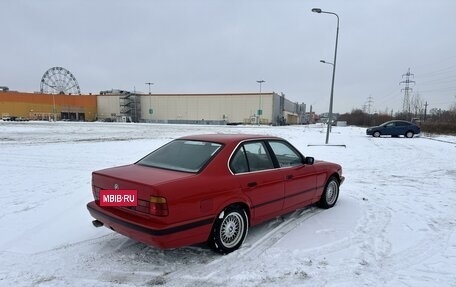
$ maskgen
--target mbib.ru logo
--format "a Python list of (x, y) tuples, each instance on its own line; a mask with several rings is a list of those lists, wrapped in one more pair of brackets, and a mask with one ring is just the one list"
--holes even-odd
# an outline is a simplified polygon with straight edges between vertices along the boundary
[(137, 206), (137, 190), (100, 190), (100, 206)]

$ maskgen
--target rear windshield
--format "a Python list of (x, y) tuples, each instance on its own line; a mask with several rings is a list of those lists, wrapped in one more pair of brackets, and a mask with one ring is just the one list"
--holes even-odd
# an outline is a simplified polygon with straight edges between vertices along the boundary
[(174, 140), (151, 153), (136, 163), (141, 165), (166, 169), (195, 173), (200, 171), (209, 161), (221, 147), (221, 144), (212, 142), (189, 140)]

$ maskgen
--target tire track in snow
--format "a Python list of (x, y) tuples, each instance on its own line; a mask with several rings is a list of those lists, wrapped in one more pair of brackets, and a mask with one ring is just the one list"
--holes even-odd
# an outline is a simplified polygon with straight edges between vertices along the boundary
[[(292, 230), (306, 220), (324, 210), (312, 207), (300, 212), (296, 212), (291, 215), (291, 219), (282, 223), (278, 226), (258, 239), (251, 245), (246, 244), (239, 250), (207, 264), (204, 269), (199, 266), (171, 273), (166, 275), (172, 276), (173, 280), (165, 282), (171, 286), (192, 286), (196, 284), (199, 286), (223, 286), (224, 284), (217, 282), (217, 276), (222, 274), (226, 277), (227, 273), (236, 275), (245, 270), (245, 266), (254, 265), (258, 264), (261, 257), (266, 251)], [(382, 212), (376, 209), (365, 214), (352, 235), (341, 240), (319, 247), (307, 250), (307, 253), (329, 254), (338, 251), (342, 248), (347, 248), (351, 247), (355, 244), (361, 244), (372, 237), (380, 236), (388, 224), (391, 216), (387, 211)], [(332, 273), (331, 278), (338, 279), (340, 276), (356, 274), (357, 270), (347, 270), (346, 268), (341, 272), (340, 271)], [(390, 252), (391, 248), (390, 244), (386, 243), (381, 256), (385, 256)], [(278, 280), (283, 276), (273, 277), (267, 276), (267, 280)], [(305, 272), (300, 275), (295, 273), (301, 280), (308, 276)], [(377, 247), (382, 245), (385, 240), (380, 240)], [(296, 278), (292, 274), (281, 274)], [(322, 275), (309, 273), (317, 277)], [(325, 280), (322, 284), (322, 286), (329, 282)], [(237, 262), (243, 262), (242, 266)], [(373, 250), (371, 254), (376, 254)], [(232, 283), (239, 279), (234, 279)], [(208, 270), (216, 270), (211, 272)]]
[[(309, 262), (319, 261), (316, 267), (312, 269), (312, 263), (306, 264), (306, 274), (313, 279), (312, 286), (325, 286), (334, 282), (353, 282), (353, 278), (359, 276), (371, 260), (370, 258), (377, 260), (390, 254), (391, 250), (391, 245), (386, 239), (383, 234), (391, 219), (391, 214), (385, 209), (380, 208), (374, 204), (369, 204), (359, 221), (353, 232), (348, 236), (340, 240), (332, 242), (328, 244), (305, 250), (299, 254), (306, 258), (314, 258)], [(353, 256), (352, 262), (340, 262), (335, 264), (331, 261), (331, 254), (345, 250), (353, 249), (355, 256)], [(345, 265), (345, 268), (339, 268), (340, 264)], [(325, 260), (320, 260), (322, 256)]]
[[(205, 253), (212, 255), (212, 251), (192, 247), (166, 251), (156, 249), (117, 234), (112, 233), (98, 238), (89, 239), (35, 254), (13, 254), (16, 259), (24, 258), (24, 260), (14, 260), (17, 266), (23, 266), (18, 270), (28, 270), (21, 275), (24, 286), (32, 286), (43, 277), (52, 279), (54, 286), (69, 285), (62, 283), (70, 281), (70, 286), (152, 286), (164, 284), (164, 275), (173, 272), (175, 268), (191, 266), (195, 259), (199, 267), (204, 263)], [(42, 267), (48, 264), (52, 264), (56, 267), (44, 277), (43, 276)], [(16, 276), (13, 274), (2, 274), (0, 269), (0, 280), (10, 280)], [(178, 260), (182, 263), (176, 265), (174, 261)], [(54, 283), (60, 282), (63, 284)]]
[[(378, 282), (399, 282), (406, 285), (407, 279), (403, 280), (403, 271), (411, 268), (428, 260), (433, 256), (442, 254), (442, 250), (447, 250), (451, 247), (449, 243), (456, 221), (446, 222), (444, 228), (436, 227), (437, 222), (441, 225), (442, 221), (436, 220), (435, 225), (429, 223), (429, 227), (434, 232), (425, 232), (424, 237), (419, 240), (412, 240), (414, 244), (397, 252), (393, 252), (391, 243), (386, 235), (386, 231), (392, 220), (390, 208), (375, 204), (370, 204), (360, 221), (353, 235), (348, 237), (341, 241), (333, 243), (329, 246), (323, 246), (308, 251), (309, 254), (315, 253), (322, 254), (326, 257), (331, 253), (342, 249), (355, 248), (357, 253), (350, 262), (332, 262), (323, 268), (324, 272), (317, 270), (306, 272), (319, 283), (314, 286), (325, 286), (333, 282), (352, 284), (354, 282), (360, 285), (378, 284)], [(423, 276), (435, 272), (432, 270), (421, 270)], [(343, 269), (337, 267), (338, 264), (343, 264), (347, 267)], [(360, 282), (359, 278), (364, 278), (365, 282)], [(450, 274), (443, 274), (450, 277)]]
[(420, 138), (421, 138), (434, 141), (446, 143), (455, 145), (456, 148), (456, 142), (446, 140), (438, 139), (427, 136), (420, 136)]
[[(153, 286), (157, 285), (176, 286), (192, 286), (196, 284), (199, 286), (217, 286), (213, 279), (218, 275), (226, 271), (226, 266), (236, 266), (234, 269), (230, 268), (230, 272), (240, 272), (244, 268), (236, 264), (239, 260), (254, 262), (258, 260), (258, 257), (301, 223), (325, 210), (313, 206), (299, 210), (285, 216), (286, 219), (280, 223), (273, 229), (263, 234), (251, 244), (245, 244), (238, 250), (230, 254), (224, 256), (218, 255), (209, 250), (192, 247), (175, 250), (176, 254), (184, 254), (184, 250), (199, 250), (200, 255), (208, 255), (213, 256), (214, 260), (201, 260), (188, 265), (184, 264), (181, 268), (174, 270), (148, 270), (147, 262), (130, 266), (125, 270), (110, 270), (108, 261), (115, 259), (113, 254), (120, 252), (125, 253), (132, 253), (137, 246), (143, 244), (134, 242), (129, 239), (123, 239), (107, 253), (102, 253), (90, 258), (84, 257), (84, 264), (83, 268), (91, 269), (91, 265), (103, 265), (102, 261), (106, 260), (108, 268), (104, 266), (99, 267), (92, 271), (90, 278), (79, 278), (82, 280), (96, 280), (108, 284), (112, 283), (121, 284), (131, 284), (135, 286)], [(98, 238), (93, 240), (89, 240), (72, 245), (72, 247), (81, 244), (97, 244), (98, 241), (103, 241), (107, 238)], [(158, 250), (144, 246), (154, 254), (167, 253), (166, 251)], [(197, 256), (198, 261), (201, 257)]]
[[(203, 267), (199, 266), (192, 267), (167, 274), (164, 278), (167, 284), (172, 284), (171, 286), (192, 286), (197, 283), (200, 286), (217, 286), (216, 279), (219, 274), (225, 274), (228, 265), (230, 274), (235, 274), (244, 271), (244, 265), (237, 264), (240, 260), (254, 264), (258, 261), (259, 256), (275, 244), (288, 233), (293, 230), (303, 222), (325, 210), (313, 206), (307, 208), (298, 210), (284, 217), (289, 217), (273, 229), (261, 236), (261, 238), (257, 239), (251, 244), (245, 244), (238, 250), (234, 252), (216, 259)], [(211, 272), (207, 270), (215, 270)], [(220, 283), (221, 287), (224, 284)]]
[[(199, 286), (216, 286), (214, 279), (221, 273), (226, 272), (226, 266), (236, 266), (234, 269), (230, 268), (229, 272), (240, 272), (244, 268), (236, 264), (239, 260), (251, 262), (257, 261), (259, 256), (276, 243), (288, 233), (308, 219), (325, 210), (313, 206), (296, 211), (284, 217), (287, 218), (271, 230), (263, 234), (251, 243), (244, 243), (240, 249), (230, 254), (223, 256), (212, 253), (212, 251), (206, 250), (216, 259), (208, 262), (196, 262), (192, 265), (185, 265), (181, 268), (177, 270), (170, 270), (163, 272), (150, 272), (145, 269), (141, 270), (135, 269), (123, 271), (117, 270), (98, 270), (96, 277), (101, 281), (118, 283), (127, 282), (130, 284), (149, 286), (159, 285), (174, 286), (192, 286), (196, 284)], [(120, 250), (128, 244), (127, 240), (119, 245), (115, 250)]]

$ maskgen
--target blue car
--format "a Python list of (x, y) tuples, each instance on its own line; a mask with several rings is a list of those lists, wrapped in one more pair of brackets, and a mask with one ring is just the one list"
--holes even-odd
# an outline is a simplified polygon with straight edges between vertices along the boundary
[(392, 120), (394, 121), (389, 121), (382, 124), (378, 126), (372, 127), (367, 129), (366, 132), (367, 135), (371, 135), (374, 137), (379, 137), (385, 135), (389, 135), (393, 137), (397, 137), (402, 135), (408, 138), (412, 138), (415, 135), (420, 133), (420, 127), (412, 123), (407, 121), (397, 120)]

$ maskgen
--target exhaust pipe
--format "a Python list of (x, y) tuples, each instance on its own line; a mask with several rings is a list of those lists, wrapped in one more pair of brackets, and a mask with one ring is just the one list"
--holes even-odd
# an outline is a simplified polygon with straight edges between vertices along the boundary
[(93, 220), (92, 222), (93, 226), (99, 228), (97, 227), (102, 227), (104, 225), (101, 221), (97, 220)]

